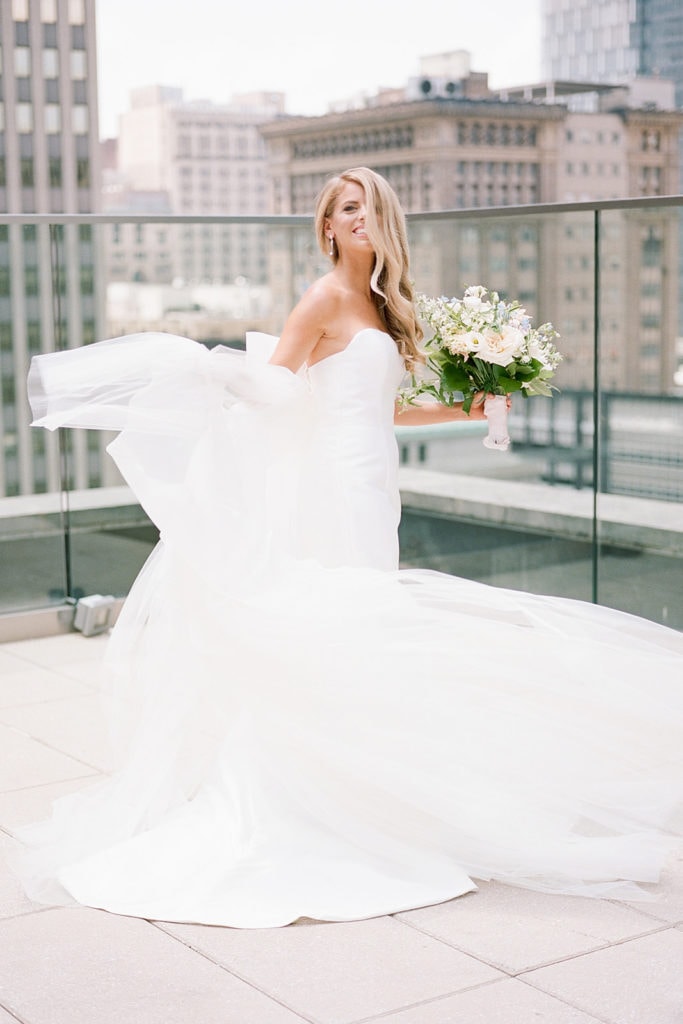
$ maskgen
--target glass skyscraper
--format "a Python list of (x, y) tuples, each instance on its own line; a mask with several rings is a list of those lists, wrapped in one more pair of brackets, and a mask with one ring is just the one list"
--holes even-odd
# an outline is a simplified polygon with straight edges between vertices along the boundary
[(542, 0), (543, 30), (543, 70), (545, 78), (605, 82), (620, 82), (639, 75), (667, 77), (675, 82), (677, 104), (683, 107), (683, 3), (679, 0)]

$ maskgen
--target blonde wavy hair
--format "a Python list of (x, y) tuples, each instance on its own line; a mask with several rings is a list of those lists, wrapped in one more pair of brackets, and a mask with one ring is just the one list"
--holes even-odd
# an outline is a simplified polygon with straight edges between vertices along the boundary
[[(423, 333), (415, 311), (413, 290), (409, 275), (409, 253), (405, 217), (396, 194), (385, 178), (365, 166), (347, 170), (331, 179), (325, 184), (316, 201), (315, 226), (318, 243), (323, 254), (329, 255), (329, 240), (325, 233), (325, 221), (332, 216), (338, 198), (345, 185), (350, 182), (363, 188), (366, 199), (366, 213), (365, 228), (375, 254), (375, 262), (371, 278), (372, 297), (380, 317), (397, 346), (408, 371), (425, 360), (419, 346)], [(340, 257), (335, 243), (331, 257), (335, 265)]]

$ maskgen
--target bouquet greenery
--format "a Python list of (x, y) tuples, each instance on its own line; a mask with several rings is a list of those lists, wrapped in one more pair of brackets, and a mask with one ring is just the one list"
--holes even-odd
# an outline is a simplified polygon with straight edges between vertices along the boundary
[[(469, 287), (461, 299), (431, 298), (420, 293), (416, 298), (417, 315), (434, 331), (426, 346), (426, 374), (420, 379), (413, 377), (412, 384), (401, 392), (400, 399), (404, 406), (413, 403), (419, 395), (431, 395), (444, 405), (451, 406), (462, 397), (464, 411), (469, 412), (476, 392), (484, 392), (488, 396), (506, 396), (519, 391), (525, 398), (531, 395), (551, 395), (553, 388), (549, 383), (562, 357), (552, 342), (559, 334), (549, 322), (533, 329), (530, 317), (517, 301), (503, 302), (497, 293), (479, 285)], [(486, 446), (507, 449), (509, 442), (506, 432), (493, 439), (490, 431)], [(493, 410), (492, 401), (485, 414), (490, 418), (489, 407)]]
[[(413, 382), (414, 398), (419, 394), (431, 394), (444, 404), (453, 405), (456, 394), (464, 396), (464, 411), (469, 412), (475, 392), (504, 395), (519, 391), (526, 397), (533, 395), (550, 395), (553, 389), (549, 383), (562, 357), (552, 342), (559, 334), (549, 322), (533, 329), (531, 319), (517, 301), (506, 303), (500, 300), (498, 294), (478, 285), (467, 288), (462, 299), (431, 298), (421, 294), (416, 297), (417, 314), (434, 332), (426, 346), (427, 366), (436, 378)], [(404, 399), (410, 401), (411, 389), (406, 390)]]

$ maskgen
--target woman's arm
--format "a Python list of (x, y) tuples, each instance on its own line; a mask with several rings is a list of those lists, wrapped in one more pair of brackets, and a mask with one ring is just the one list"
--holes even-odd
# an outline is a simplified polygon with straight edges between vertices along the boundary
[(484, 392), (479, 392), (474, 399), (469, 414), (464, 412), (462, 408), (462, 403), (457, 403), (451, 407), (434, 402), (417, 403), (402, 407), (397, 402), (394, 419), (396, 425), (425, 425), (461, 421), (484, 420)]

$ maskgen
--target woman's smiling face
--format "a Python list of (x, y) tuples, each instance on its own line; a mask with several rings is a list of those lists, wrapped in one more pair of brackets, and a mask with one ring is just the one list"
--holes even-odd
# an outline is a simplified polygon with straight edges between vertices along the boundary
[(366, 199), (365, 192), (361, 185), (354, 182), (347, 182), (339, 194), (332, 213), (326, 223), (326, 233), (334, 236), (336, 246), (340, 253), (349, 247), (366, 249), (370, 244), (365, 228), (366, 212)]

